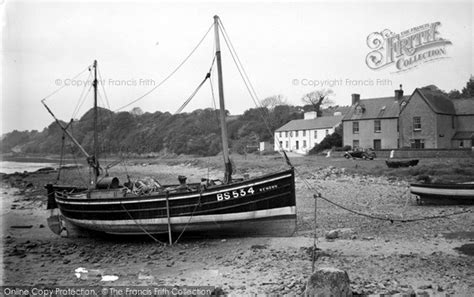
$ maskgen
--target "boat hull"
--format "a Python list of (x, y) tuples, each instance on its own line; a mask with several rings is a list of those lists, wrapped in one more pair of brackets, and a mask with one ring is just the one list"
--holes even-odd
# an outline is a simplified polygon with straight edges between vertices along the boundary
[(392, 168), (411, 167), (416, 166), (419, 162), (419, 160), (415, 159), (411, 160), (405, 160), (401, 161), (387, 160), (385, 161), (387, 166), (387, 167)]
[(98, 190), (67, 194), (61, 192), (61, 186), (53, 189), (55, 201), (61, 212), (63, 219), (75, 226), (85, 229), (113, 234), (130, 235), (137, 235), (147, 233), (157, 234), (168, 232), (168, 209), (171, 232), (182, 232), (197, 233), (207, 236), (214, 235), (239, 236), (243, 235), (260, 236), (291, 236), (296, 229), (296, 206), (294, 176), (293, 169), (281, 172), (226, 185), (218, 186), (203, 190), (192, 192), (171, 192), (138, 196), (124, 192), (124, 188), (109, 190)]
[(474, 204), (474, 184), (411, 184), (410, 189), (411, 193), (419, 196), (421, 201), (425, 203), (440, 204)]

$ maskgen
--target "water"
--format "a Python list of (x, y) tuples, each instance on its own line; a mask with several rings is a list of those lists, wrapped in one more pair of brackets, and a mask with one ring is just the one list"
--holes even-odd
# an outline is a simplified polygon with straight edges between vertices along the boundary
[(48, 167), (58, 168), (56, 163), (51, 163), (29, 162), (20, 162), (4, 161), (0, 161), (0, 173), (4, 173), (9, 174), (17, 172), (25, 172), (23, 171), (33, 172), (41, 168)]

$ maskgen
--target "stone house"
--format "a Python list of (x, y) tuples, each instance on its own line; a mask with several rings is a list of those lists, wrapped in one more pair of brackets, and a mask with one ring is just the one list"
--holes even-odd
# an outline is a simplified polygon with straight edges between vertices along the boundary
[(438, 92), (427, 89), (415, 89), (412, 95), (405, 101), (401, 103), (401, 107), (399, 119), (400, 135), (400, 147), (441, 149), (456, 148), (470, 148), (473, 146), (474, 128), (474, 99), (450, 99), (446, 96)]
[(317, 117), (316, 112), (306, 112), (304, 115), (304, 119), (293, 120), (284, 125), (276, 130), (274, 136), (274, 144), (275, 150), (279, 151), (281, 150), (303, 154), (307, 154), (315, 145), (319, 143), (328, 135), (334, 133), (336, 127), (340, 124), (343, 117), (340, 112), (335, 112), (333, 116), (329, 116)]
[(398, 148), (399, 144), (398, 120), (400, 109), (400, 103), (407, 99), (403, 94), (403, 89), (395, 90), (394, 96), (378, 98), (360, 99), (360, 94), (352, 94), (352, 104), (350, 109), (342, 119), (343, 129), (343, 146), (349, 145), (354, 148), (364, 148), (362, 149), (372, 148), (376, 150), (383, 149), (391, 149)]

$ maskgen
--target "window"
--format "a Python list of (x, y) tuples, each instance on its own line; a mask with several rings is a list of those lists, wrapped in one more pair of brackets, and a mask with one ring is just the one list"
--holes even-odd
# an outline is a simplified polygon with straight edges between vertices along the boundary
[(279, 138), (282, 138), (282, 132), (280, 130), (279, 134)]
[(413, 131), (421, 131), (421, 117), (413, 117)]
[(381, 148), (381, 139), (374, 139), (373, 142), (373, 146), (374, 150), (380, 150)]
[(381, 121), (379, 120), (374, 120), (374, 133), (380, 133), (381, 131)]
[(326, 128), (325, 133), (326, 136), (329, 135), (329, 130), (327, 129)]
[(303, 130), (302, 133), (303, 133), (303, 137), (307, 136), (306, 135), (306, 130)]
[(318, 136), (317, 135), (317, 130), (315, 130), (314, 133), (314, 137), (316, 140)]
[(299, 141), (296, 141), (296, 150), (300, 149), (299, 148)]
[(291, 130), (289, 135), (290, 135), (291, 138), (293, 135), (292, 131)]
[(359, 122), (353, 122), (353, 128), (352, 126), (353, 130), (353, 134), (358, 134), (359, 132)]
[(298, 137), (299, 131), (295, 131), (295, 137)]
[(307, 142), (306, 144), (306, 140), (303, 140), (303, 148), (306, 148)]
[(285, 142), (285, 147), (288, 148), (288, 141)]
[(359, 140), (353, 140), (353, 149), (359, 148)]
[(462, 148), (464, 147), (464, 143), (463, 140), (460, 140), (459, 147)]
[(425, 148), (424, 141), (424, 139), (412, 139), (411, 142), (411, 148), (420, 149), (421, 149)]
[(288, 137), (288, 131), (285, 132), (285, 137)]

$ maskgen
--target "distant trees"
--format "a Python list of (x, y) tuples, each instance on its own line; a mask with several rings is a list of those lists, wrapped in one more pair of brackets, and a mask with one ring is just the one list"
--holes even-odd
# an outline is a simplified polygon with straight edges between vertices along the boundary
[(329, 96), (333, 95), (335, 93), (330, 89), (322, 89), (320, 90), (316, 90), (311, 92), (304, 95), (301, 99), (304, 103), (312, 106), (314, 111), (316, 111), (318, 118), (322, 115), (321, 109), (322, 105), (331, 103)]
[(261, 106), (271, 110), (277, 106), (286, 105), (287, 105), (287, 101), (285, 97), (282, 95), (276, 95), (268, 97), (261, 101)]
[(469, 80), (466, 84), (466, 85), (462, 90), (462, 97), (467, 98), (474, 98), (474, 78), (472, 75)]
[(462, 91), (460, 91), (456, 89), (450, 90), (452, 91), (447, 92), (441, 89), (434, 85), (430, 85), (420, 88), (423, 89), (428, 89), (435, 92), (438, 92), (450, 98), (451, 99), (459, 99), (474, 98), (474, 78), (472, 75), (463, 88)]

